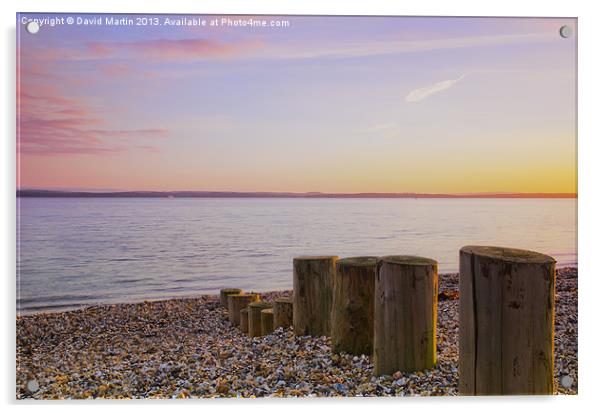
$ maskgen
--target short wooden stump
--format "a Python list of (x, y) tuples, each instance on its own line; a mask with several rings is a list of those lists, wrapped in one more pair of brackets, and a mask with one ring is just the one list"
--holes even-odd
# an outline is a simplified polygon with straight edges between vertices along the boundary
[(268, 308), (261, 311), (261, 335), (264, 336), (269, 334), (274, 331), (274, 314), (272, 308)]
[(374, 342), (374, 372), (376, 376), (392, 374), (397, 371), (409, 372), (433, 368), (436, 362), (437, 291), (438, 285), (437, 262), (427, 258), (411, 256), (389, 256), (379, 258), (376, 272), (375, 289)]
[(293, 321), (293, 302), (291, 298), (277, 298), (274, 303), (274, 328), (287, 328), (292, 325)]
[(228, 309), (228, 303), (227, 296), (229, 295), (242, 293), (242, 289), (230, 288), (220, 289), (220, 304), (223, 308)]
[(372, 355), (373, 349), (374, 321), (374, 300), (375, 274), (377, 257), (353, 257), (338, 260), (336, 264), (336, 271), (333, 290), (333, 302), (331, 315), (332, 333), (332, 351), (336, 353), (361, 354)]
[(295, 334), (300, 335), (323, 336), (329, 336), (331, 327), (330, 322), (332, 303), (332, 292), (335, 269), (335, 264), (338, 258), (337, 256), (301, 256), (293, 259), (293, 325)]
[(239, 327), (240, 323), (240, 311), (248, 306), (252, 302), (259, 301), (259, 294), (251, 293), (240, 293), (238, 294), (231, 294), (227, 296), (228, 304), (228, 314), (230, 322), (235, 326)]
[(248, 311), (248, 307), (240, 310), (240, 322), (239, 327), (242, 333), (248, 333), (249, 324)]
[(272, 308), (272, 304), (263, 301), (259, 301), (248, 304), (248, 333), (249, 337), (258, 337), (262, 335), (261, 322), (261, 314), (262, 310), (268, 309)]

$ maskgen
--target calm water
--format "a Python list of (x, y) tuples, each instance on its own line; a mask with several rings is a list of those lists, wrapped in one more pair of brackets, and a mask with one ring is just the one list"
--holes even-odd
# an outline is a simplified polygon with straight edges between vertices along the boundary
[(361, 255), (416, 254), (439, 260), (439, 273), (458, 271), (458, 248), (468, 244), (490, 244), (530, 249), (553, 255), (561, 266), (575, 264), (577, 260), (576, 237), (576, 199), (231, 199), (95, 199), (23, 198), (18, 200), (19, 211), (17, 308), (22, 312), (58, 310), (92, 304), (136, 301), (215, 292), (224, 287), (237, 287), (256, 291), (292, 288), (292, 257), (304, 254)]

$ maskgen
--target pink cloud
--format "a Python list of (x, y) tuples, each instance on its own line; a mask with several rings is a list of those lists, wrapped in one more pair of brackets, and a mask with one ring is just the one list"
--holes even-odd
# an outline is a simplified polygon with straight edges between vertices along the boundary
[(134, 72), (131, 67), (125, 64), (117, 63), (113, 63), (115, 64), (111, 64), (105, 65), (100, 67), (100, 71), (104, 74), (110, 76), (121, 76), (131, 74)]
[(167, 129), (159, 128), (154, 129), (147, 129), (125, 130), (90, 130), (89, 132), (93, 133), (98, 136), (106, 136), (116, 138), (127, 138), (150, 137), (165, 137), (168, 133)]
[(47, 65), (46, 66), (39, 63), (32, 62), (28, 62), (24, 65), (20, 65), (19, 70), (19, 74), (22, 76), (36, 77), (43, 78), (56, 78), (59, 77), (55, 74), (50, 72)]
[(258, 43), (241, 43), (239, 44), (219, 42), (205, 39), (180, 39), (176, 40), (164, 39), (159, 39), (142, 42), (123, 43), (116, 46), (138, 54), (145, 57), (160, 60), (189, 59), (209, 57), (223, 57), (232, 56), (241, 53), (251, 47), (256, 47)]
[(89, 51), (92, 56), (103, 58), (108, 56), (112, 54), (113, 52), (108, 46), (104, 44), (99, 42), (91, 42), (86, 45), (88, 53)]
[(124, 63), (112, 63), (108, 64), (99, 66), (99, 70), (103, 75), (113, 77), (119, 77), (135, 75), (147, 77), (151, 77), (155, 76), (155, 72), (145, 71)]
[(87, 110), (81, 109), (64, 109), (56, 112), (55, 113), (59, 115), (73, 116), (80, 117), (87, 116), (89, 112)]
[(34, 62), (42, 62), (62, 60), (100, 60), (117, 57), (128, 58), (133, 54), (138, 57), (144, 57), (156, 60), (185, 60), (212, 57), (210, 58), (235, 56), (260, 47), (262, 43), (255, 41), (247, 41), (236, 43), (227, 43), (209, 39), (191, 38), (189, 39), (159, 39), (131, 42), (88, 42), (83, 49), (70, 48), (72, 49), (56, 48), (21, 52), (21, 58)]
[(92, 124), (103, 123), (99, 120), (84, 118), (47, 119), (19, 117), (19, 134), (18, 149), (21, 154), (54, 155), (61, 154), (102, 154), (120, 152), (140, 148), (148, 149), (148, 145), (124, 144), (124, 138), (144, 141), (148, 138), (162, 137), (167, 135), (167, 130), (161, 129), (137, 129), (127, 130), (91, 129), (86, 127)]
[(94, 111), (81, 100), (62, 96), (55, 86), (26, 83), (20, 82), (18, 89), (18, 114), (17, 118), (18, 126), (18, 150), (19, 154), (54, 155), (86, 154), (99, 155), (138, 149), (143, 150), (158, 149), (147, 144), (147, 140), (168, 136), (168, 130), (159, 128), (150, 128), (126, 130), (106, 128), (106, 120), (98, 116), (91, 115)]
[(21, 91), (19, 94), (19, 102), (22, 108), (25, 106), (31, 106), (43, 104), (47, 110), (49, 106), (61, 107), (66, 106), (77, 105), (78, 101), (60, 96), (55, 95), (41, 94), (33, 95), (29, 93)]

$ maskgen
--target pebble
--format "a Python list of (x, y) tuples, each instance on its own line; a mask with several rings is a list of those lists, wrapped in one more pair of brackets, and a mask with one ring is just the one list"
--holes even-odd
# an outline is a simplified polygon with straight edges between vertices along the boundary
[[(226, 311), (218, 305), (219, 297), (213, 296), (91, 307), (74, 311), (17, 316), (17, 399), (147, 398), (264, 397), (401, 396), (458, 395), (458, 301), (455, 294), (447, 293), (449, 298), (438, 303), (438, 364), (433, 370), (411, 373), (396, 372), (390, 376), (373, 377), (370, 357), (331, 353), (331, 340), (327, 337), (295, 336), (291, 329), (280, 328), (267, 336), (251, 339), (229, 324)], [(577, 348), (577, 268), (560, 269), (557, 276), (555, 326), (555, 391), (560, 394), (576, 394), (578, 389)], [(443, 274), (439, 276), (440, 291), (458, 291), (458, 274)], [(291, 291), (263, 293), (261, 299), (271, 301), (282, 296), (290, 296)]]
[(334, 387), (337, 391), (342, 393), (346, 392), (347, 388), (343, 384), (339, 383), (335, 383), (334, 386)]

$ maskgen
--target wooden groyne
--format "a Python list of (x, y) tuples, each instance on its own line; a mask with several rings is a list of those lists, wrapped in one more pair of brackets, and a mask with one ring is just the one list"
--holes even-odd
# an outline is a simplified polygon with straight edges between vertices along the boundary
[[(331, 336), (333, 353), (364, 354), (372, 357), (375, 376), (390, 375), (396, 372), (411, 372), (434, 368), (437, 362), (438, 265), (434, 259), (405, 255), (378, 257), (353, 257), (340, 259), (336, 256), (302, 256), (293, 259), (293, 297), (277, 299), (274, 303), (260, 302), (258, 294), (245, 294), (239, 289), (231, 288), (220, 290), (220, 302), (227, 303), (231, 322), (253, 338), (273, 333), (275, 329), (292, 327), (295, 335)], [(482, 246), (468, 246), (460, 249), (460, 303), (459, 354), (460, 393), (466, 395), (549, 394), (553, 393), (554, 349), (553, 345), (555, 261), (552, 257), (534, 252), (509, 248)]]

